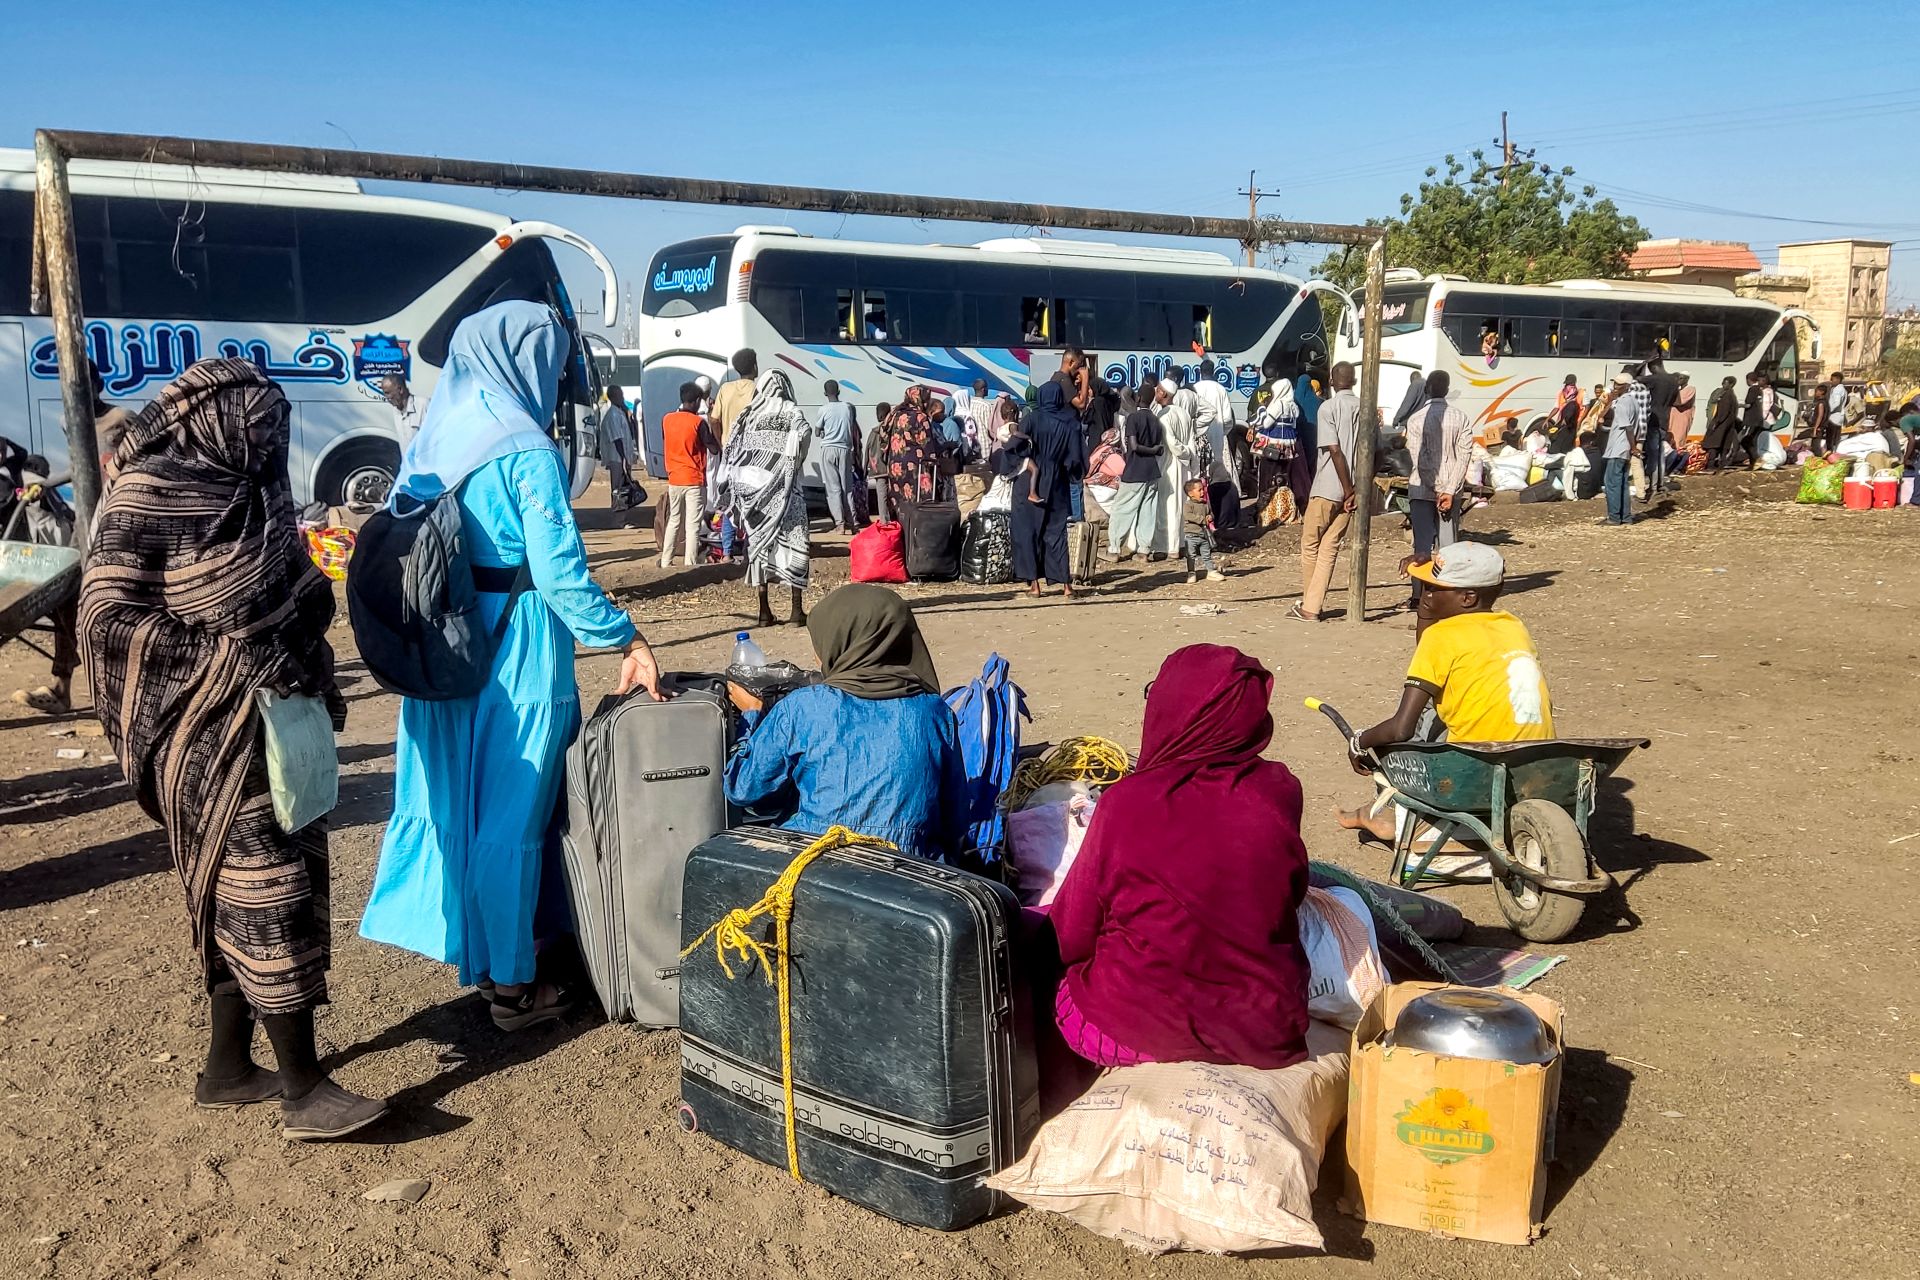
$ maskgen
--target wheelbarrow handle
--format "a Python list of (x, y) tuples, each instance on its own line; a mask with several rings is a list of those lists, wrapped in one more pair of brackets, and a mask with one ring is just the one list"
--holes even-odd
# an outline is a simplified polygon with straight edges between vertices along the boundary
[(1332, 706), (1316, 698), (1309, 697), (1304, 700), (1304, 705), (1308, 710), (1321, 712), (1334, 724), (1344, 739), (1351, 741), (1355, 735), (1353, 729), (1341, 714)]

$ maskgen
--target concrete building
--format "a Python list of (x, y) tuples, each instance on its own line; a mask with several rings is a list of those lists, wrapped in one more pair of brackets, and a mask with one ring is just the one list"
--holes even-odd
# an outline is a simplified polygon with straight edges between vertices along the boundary
[(1643, 278), (1666, 283), (1715, 286), (1732, 289), (1738, 278), (1760, 270), (1761, 263), (1745, 242), (1693, 240), (1673, 238), (1642, 241), (1629, 259), (1629, 269)]
[(1855, 374), (1878, 360), (1884, 343), (1890, 242), (1848, 239), (1781, 244), (1775, 276), (1804, 278), (1807, 290), (1798, 305), (1812, 317), (1822, 333), (1823, 361), (1827, 368)]

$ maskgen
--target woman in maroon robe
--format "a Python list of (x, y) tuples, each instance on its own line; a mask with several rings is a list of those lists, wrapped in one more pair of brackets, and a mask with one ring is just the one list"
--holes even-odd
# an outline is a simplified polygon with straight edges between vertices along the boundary
[(1300, 834), (1302, 787), (1285, 766), (1259, 757), (1272, 738), (1271, 675), (1257, 660), (1233, 648), (1200, 644), (1172, 653), (1149, 688), (1139, 768), (1102, 795), (1086, 841), (1050, 911), (1066, 973), (1055, 1000), (1056, 1023), (1073, 1051), (1101, 1067), (1152, 1061), (1195, 1061), (1279, 1069), (1306, 1058), (1308, 965), (1295, 918), (1307, 886), (1307, 856)]

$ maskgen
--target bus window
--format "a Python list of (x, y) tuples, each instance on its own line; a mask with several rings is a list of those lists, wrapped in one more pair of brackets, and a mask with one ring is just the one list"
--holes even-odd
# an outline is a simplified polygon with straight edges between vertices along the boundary
[(1041, 346), (1050, 345), (1053, 339), (1052, 307), (1047, 298), (1027, 296), (1021, 299), (1021, 335), (1023, 344), (1029, 346)]
[(452, 331), (462, 319), (494, 303), (507, 300), (533, 301), (549, 305), (557, 304), (558, 272), (546, 243), (537, 239), (517, 240), (471, 282), (420, 339), (417, 355), (431, 365), (445, 367)]
[(805, 309), (802, 288), (794, 285), (768, 285), (756, 279), (752, 283), (752, 305), (782, 337), (790, 341), (806, 341)]
[(1670, 356), (1674, 359), (1719, 361), (1721, 353), (1721, 330), (1718, 324), (1681, 323), (1669, 326)]
[(1382, 335), (1388, 337), (1399, 336), (1418, 331), (1425, 327), (1428, 301), (1432, 288), (1429, 283), (1410, 286), (1389, 287), (1383, 292), (1382, 311)]
[(896, 326), (903, 328), (903, 323), (890, 318), (886, 292), (882, 290), (866, 289), (861, 292), (859, 341), (881, 343), (905, 340), (895, 330)]
[(1757, 307), (1726, 307), (1720, 315), (1723, 345), (1722, 356), (1729, 361), (1742, 361), (1749, 357), (1771, 331), (1778, 317), (1776, 313)]
[(1562, 354), (1571, 355), (1583, 354), (1598, 358), (1617, 358), (1621, 353), (1619, 304), (1569, 299), (1565, 304)]
[(1499, 314), (1487, 310), (1490, 300), (1493, 308), (1498, 306), (1497, 300), (1491, 300), (1472, 295), (1456, 295), (1443, 310), (1442, 327), (1453, 346), (1464, 356), (1476, 357), (1480, 354), (1483, 335), (1491, 329), (1497, 333)]
[(853, 324), (854, 308), (854, 290), (846, 287), (836, 290), (835, 319), (835, 341), (850, 342), (857, 339)]
[(1309, 350), (1325, 355), (1326, 348), (1323, 318), (1318, 298), (1310, 294), (1301, 300), (1286, 322), (1262, 364), (1263, 376), (1281, 375), (1290, 380), (1296, 379), (1305, 367), (1304, 355)]
[(1781, 326), (1769, 345), (1765, 354), (1756, 366), (1757, 371), (1767, 376), (1772, 386), (1783, 395), (1798, 397), (1798, 352), (1796, 332), (1792, 323)]
[(894, 291), (893, 304), (896, 313), (904, 311), (904, 316), (898, 316), (893, 327), (902, 341), (919, 346), (970, 346), (972, 335), (964, 330), (962, 300), (958, 293), (942, 290)]
[(1197, 343), (1204, 349), (1212, 349), (1212, 329), (1211, 308), (1203, 305), (1196, 305), (1191, 308), (1191, 343)]

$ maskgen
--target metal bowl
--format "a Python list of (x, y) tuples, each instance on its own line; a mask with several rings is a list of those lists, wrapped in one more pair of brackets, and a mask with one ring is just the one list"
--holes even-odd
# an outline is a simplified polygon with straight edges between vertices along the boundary
[(1515, 999), (1495, 992), (1452, 986), (1413, 999), (1400, 1012), (1391, 1031), (1393, 1045), (1455, 1057), (1513, 1062), (1519, 1064), (1545, 1064), (1558, 1053), (1547, 1025), (1532, 1009)]

